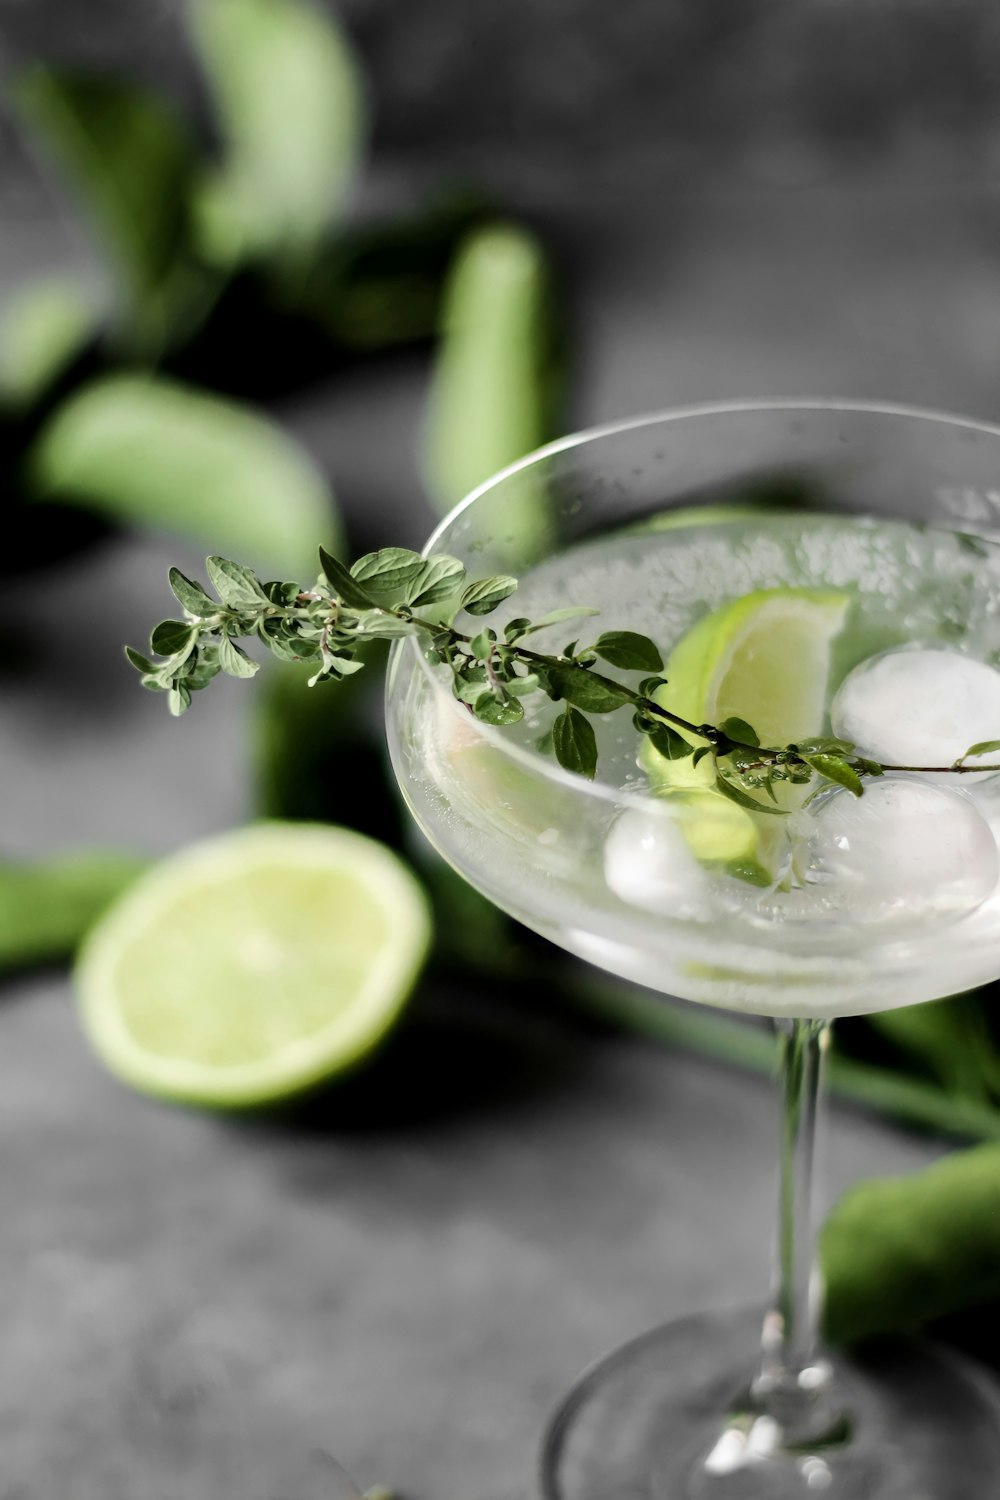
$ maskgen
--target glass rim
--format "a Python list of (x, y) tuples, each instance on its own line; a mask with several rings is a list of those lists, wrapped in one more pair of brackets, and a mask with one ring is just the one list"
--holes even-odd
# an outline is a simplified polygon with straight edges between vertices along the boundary
[[(884, 401), (835, 397), (776, 397), (772, 398), (737, 398), (662, 409), (581, 429), (540, 446), (478, 484), (439, 521), (420, 552), (424, 559), (439, 548), (442, 537), (464, 511), (472, 507), (480, 498), (520, 472), (557, 455), (593, 442), (643, 428), (687, 419), (755, 412), (839, 412), (900, 418), (985, 433), (1000, 440), (1000, 424), (938, 409)], [(516, 743), (500, 727), (488, 725), (470, 715), (446, 688), (444, 679), (427, 660), (416, 635), (398, 642), (400, 648), (411, 650), (431, 686), (467, 728), (473, 727), (482, 739), (514, 762), (574, 794), (595, 797), (619, 808), (641, 807), (644, 812), (663, 800), (651, 798), (647, 790), (615, 787), (564, 769), (554, 758)]]

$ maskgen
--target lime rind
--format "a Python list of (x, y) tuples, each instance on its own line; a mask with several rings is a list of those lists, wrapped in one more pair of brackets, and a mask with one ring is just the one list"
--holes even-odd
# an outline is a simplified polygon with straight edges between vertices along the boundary
[[(90, 1043), (111, 1071), (139, 1090), (176, 1101), (223, 1109), (247, 1108), (288, 1100), (353, 1068), (368, 1057), (391, 1031), (411, 992), (429, 948), (432, 930), (429, 903), (416, 879), (393, 851), (353, 831), (317, 825), (261, 824), (200, 843), (160, 863), (136, 882), (93, 929), (79, 956), (75, 972), (81, 1018)], [(178, 987), (172, 998), (173, 1013), (183, 1018), (184, 1002), (176, 1000), (195, 963), (238, 986), (241, 980), (231, 944), (241, 941), (240, 922), (253, 923), (257, 913), (248, 907), (240, 918), (234, 911), (258, 878), (277, 876), (292, 884), (304, 876), (352, 891), (361, 911), (384, 916), (384, 938), (359, 969), (355, 953), (346, 967), (352, 987), (348, 995), (335, 993), (338, 965), (335, 938), (314, 945), (318, 971), (313, 977), (309, 1009), (313, 1020), (324, 1002), (315, 999), (330, 984), (329, 1019), (290, 1038), (285, 1013), (276, 1016), (280, 1037), (272, 1054), (235, 1062), (183, 1055), (185, 1039), (203, 1052), (198, 1015), (190, 1012), (190, 1030), (177, 1025), (172, 1052), (154, 1049), (140, 1041), (128, 1017), (142, 1014), (142, 993), (121, 992), (131, 961), (155, 940), (162, 960), (164, 935), (172, 937)], [(231, 896), (231, 924), (222, 923), (216, 952), (191, 951), (182, 930), (169, 934), (170, 915), (186, 902), (218, 904), (220, 893)]]
[[(823, 731), (831, 644), (843, 627), (851, 598), (842, 592), (808, 589), (769, 589), (752, 592), (701, 618), (676, 645), (665, 667), (666, 685), (656, 691), (656, 701), (693, 723), (718, 722), (735, 715), (752, 723), (764, 744), (784, 744)], [(757, 816), (721, 798), (714, 790), (716, 772), (713, 758), (668, 760), (644, 739), (639, 760), (657, 794), (687, 801), (690, 811), (682, 811), (680, 824), (690, 849), (699, 862), (755, 884), (769, 884), (780, 856), (781, 829), (773, 826), (778, 820)], [(723, 826), (721, 809), (715, 813), (715, 832), (710, 834), (699, 798), (718, 799), (727, 809)], [(778, 789), (779, 800), (793, 801), (801, 790), (785, 784)], [(689, 735), (685, 736), (695, 745), (705, 742)]]

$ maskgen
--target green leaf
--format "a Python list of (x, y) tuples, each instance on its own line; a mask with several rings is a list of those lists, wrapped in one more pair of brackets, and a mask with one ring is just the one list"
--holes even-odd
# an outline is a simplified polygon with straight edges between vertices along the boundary
[[(459, 249), (445, 292), (443, 334), (434, 369), (428, 407), (423, 468), (426, 488), (437, 508), (446, 512), (485, 480), (541, 445), (554, 432), (554, 303), (542, 246), (528, 231), (512, 224), (496, 223), (472, 232)], [(543, 467), (530, 466), (504, 483), (503, 526), (515, 546), (510, 558), (519, 566), (537, 560), (552, 546), (556, 531), (554, 509)]]
[(978, 742), (970, 747), (964, 753), (954, 764), (958, 765), (966, 759), (978, 755), (995, 753), (1000, 751), (1000, 740), (989, 740)]
[(273, 636), (265, 636), (266, 643), (274, 656), (284, 661), (297, 662), (313, 659), (321, 653), (317, 643), (297, 635), (289, 634), (280, 634)]
[(32, 406), (73, 365), (97, 334), (97, 317), (92, 298), (75, 282), (67, 280), (50, 280), (30, 284), (15, 292), (8, 303), (0, 333), (0, 392), (9, 403), (22, 408)]
[(237, 678), (252, 678), (257, 672), (260, 666), (250, 659), (247, 655), (227, 634), (223, 634), (218, 641), (218, 660), (221, 670), (228, 675)]
[(518, 584), (517, 579), (506, 575), (496, 575), (471, 583), (461, 595), (460, 607), (469, 613), (477, 616), (490, 613), (504, 600), (516, 591)]
[(26, 480), (34, 498), (81, 505), (116, 521), (204, 541), (214, 549), (228, 551), (292, 577), (310, 567), (318, 539), (337, 531), (329, 491), (309, 458), (275, 424), (248, 409), (159, 377), (119, 374), (95, 380), (71, 396), (45, 424), (27, 455)]
[(759, 746), (760, 740), (758, 734), (747, 721), (741, 718), (733, 716), (726, 719), (719, 727), (727, 738), (753, 746)]
[(832, 737), (816, 737), (797, 742), (793, 749), (801, 755), (822, 754), (846, 755), (854, 751), (855, 747), (853, 742)]
[(207, 253), (226, 263), (249, 257), (274, 257), (301, 269), (314, 257), (339, 216), (358, 168), (365, 137), (364, 89), (355, 58), (344, 32), (316, 6), (292, 0), (192, 0), (189, 11), (192, 37), (211, 90), (226, 147), (221, 167), (204, 187), (200, 222)]
[(151, 633), (150, 645), (153, 652), (166, 657), (172, 657), (189, 648), (197, 638), (197, 627), (183, 621), (165, 620), (157, 625)]
[(371, 594), (358, 582), (346, 567), (321, 546), (319, 552), (322, 572), (334, 593), (349, 608), (369, 609), (375, 606), (375, 601)]
[(269, 601), (285, 606), (295, 605), (301, 591), (300, 583), (294, 582), (270, 581), (263, 584), (263, 590)]
[(552, 730), (553, 746), (558, 763), (565, 769), (593, 779), (596, 773), (598, 757), (595, 734), (592, 726), (582, 713), (568, 705), (563, 712), (555, 719)]
[(426, 606), (444, 601), (456, 594), (463, 584), (465, 576), (465, 566), (457, 559), (443, 554), (430, 557), (415, 578), (411, 587), (410, 603), (415, 607)]
[(419, 554), (409, 549), (394, 547), (387, 547), (360, 557), (350, 568), (352, 576), (365, 587), (370, 596), (380, 603), (397, 603), (409, 601), (409, 588), (421, 575), (425, 563)]
[(183, 680), (191, 692), (205, 688), (221, 671), (218, 643), (202, 642), (194, 650), (188, 660)]
[(476, 717), (487, 724), (504, 726), (517, 722), (524, 717), (524, 708), (515, 697), (490, 693), (477, 699), (474, 705), (474, 712)]
[(771, 815), (786, 816), (785, 810), (773, 806), (769, 806), (750, 796), (719, 773), (716, 779), (716, 789), (731, 801), (749, 811)]
[(612, 631), (601, 634), (593, 646), (597, 654), (612, 665), (624, 670), (637, 670), (657, 673), (663, 670), (663, 658), (654, 642), (644, 635), (630, 631)]
[(525, 633), (531, 633), (570, 619), (598, 615), (601, 610), (590, 607), (578, 607), (574, 606), (560, 608), (549, 611), (534, 622), (524, 621), (525, 625), (531, 627)]
[(154, 674), (157, 670), (154, 664), (144, 655), (127, 644), (124, 648), (126, 657), (134, 668), (144, 674)]
[(485, 660), (490, 654), (495, 641), (494, 633), (485, 628), (469, 641), (469, 649), (478, 660)]
[(533, 627), (531, 621), (526, 617), (518, 617), (507, 622), (504, 628), (504, 638), (506, 642), (512, 643), (531, 632)]
[(820, 754), (804, 757), (809, 765), (822, 776), (848, 789), (856, 796), (862, 796), (864, 789), (861, 779), (853, 767), (839, 757), (832, 755)]
[(679, 760), (691, 757), (694, 753), (694, 746), (676, 730), (665, 724), (644, 731), (656, 750), (668, 760)]
[(554, 695), (588, 712), (601, 714), (614, 711), (629, 701), (628, 694), (610, 682), (581, 667), (567, 665), (552, 668), (549, 673), (549, 682)]
[(78, 197), (117, 266), (116, 283), (126, 289), (128, 318), (139, 341), (156, 347), (175, 334), (186, 333), (208, 307), (211, 291), (188, 252), (188, 202), (195, 162), (193, 144), (185, 126), (162, 101), (139, 87), (118, 80), (37, 65), (20, 77), (12, 92), (13, 101), (27, 127), (70, 178)]
[(180, 717), (191, 705), (191, 692), (187, 685), (182, 682), (176, 684), (169, 689), (168, 698), (168, 705), (170, 713), (176, 717)]
[(171, 567), (168, 574), (169, 586), (180, 604), (191, 614), (199, 618), (209, 618), (219, 614), (220, 610), (219, 604), (211, 598), (198, 583), (188, 578), (176, 567)]
[(712, 754), (712, 749), (711, 745), (701, 745), (694, 748), (692, 753), (693, 765), (697, 766), (702, 759), (708, 755)]
[(206, 568), (210, 581), (223, 603), (232, 608), (251, 607), (267, 602), (263, 589), (252, 570), (231, 560), (218, 556), (211, 556), (206, 559)]

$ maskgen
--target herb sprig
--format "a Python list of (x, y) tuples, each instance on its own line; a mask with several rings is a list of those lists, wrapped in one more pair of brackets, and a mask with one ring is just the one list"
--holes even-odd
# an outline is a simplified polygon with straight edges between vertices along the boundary
[[(454, 697), (478, 720), (492, 726), (509, 726), (524, 718), (523, 698), (540, 692), (562, 707), (540, 748), (551, 749), (562, 768), (593, 780), (599, 760), (592, 717), (630, 709), (635, 728), (668, 760), (713, 758), (716, 788), (728, 798), (753, 813), (784, 814), (775, 790), (778, 783), (836, 783), (860, 797), (866, 780), (890, 771), (967, 773), (1000, 768), (965, 764), (972, 757), (1000, 751), (1000, 739), (976, 743), (947, 767), (886, 765), (858, 753), (853, 743), (834, 737), (817, 737), (782, 746), (763, 746), (752, 725), (740, 718), (696, 725), (659, 701), (668, 685), (660, 650), (649, 637), (634, 631), (606, 631), (585, 645), (575, 638), (553, 656), (525, 644), (536, 632), (599, 613), (588, 607), (556, 609), (534, 620), (517, 616), (498, 630), (486, 624), (470, 634), (453, 623), (462, 612), (476, 619), (490, 615), (518, 589), (515, 577), (496, 575), (470, 581), (460, 560), (441, 553), (426, 558), (408, 549), (390, 547), (365, 555), (349, 567), (320, 548), (321, 571), (313, 587), (282, 581), (263, 582), (246, 566), (217, 556), (206, 559), (207, 574), (215, 596), (174, 567), (167, 576), (185, 618), (164, 620), (151, 631), (150, 648), (158, 662), (129, 646), (124, 649), (146, 688), (167, 694), (170, 711), (179, 716), (218, 674), (249, 679), (260, 669), (238, 642), (254, 637), (280, 659), (304, 663), (311, 671), (309, 686), (344, 679), (365, 666), (359, 649), (369, 642), (411, 636), (421, 637), (428, 661), (450, 675)], [(604, 672), (604, 666), (641, 675), (634, 686)]]

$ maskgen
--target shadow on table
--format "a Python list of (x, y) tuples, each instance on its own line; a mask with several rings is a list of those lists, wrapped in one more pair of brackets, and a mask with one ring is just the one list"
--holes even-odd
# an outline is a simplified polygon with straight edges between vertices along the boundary
[(597, 1061), (596, 1028), (584, 1022), (542, 1014), (543, 996), (538, 996), (533, 1014), (531, 994), (521, 992), (513, 1005), (498, 987), (470, 989), (470, 984), (428, 976), (412, 1003), (409, 1014), (374, 1058), (354, 1073), (303, 1099), (295, 1108), (240, 1120), (239, 1130), (249, 1124), (294, 1135), (373, 1135), (507, 1111), (531, 1100), (549, 1098), (554, 1106), (567, 1093), (584, 1089)]

